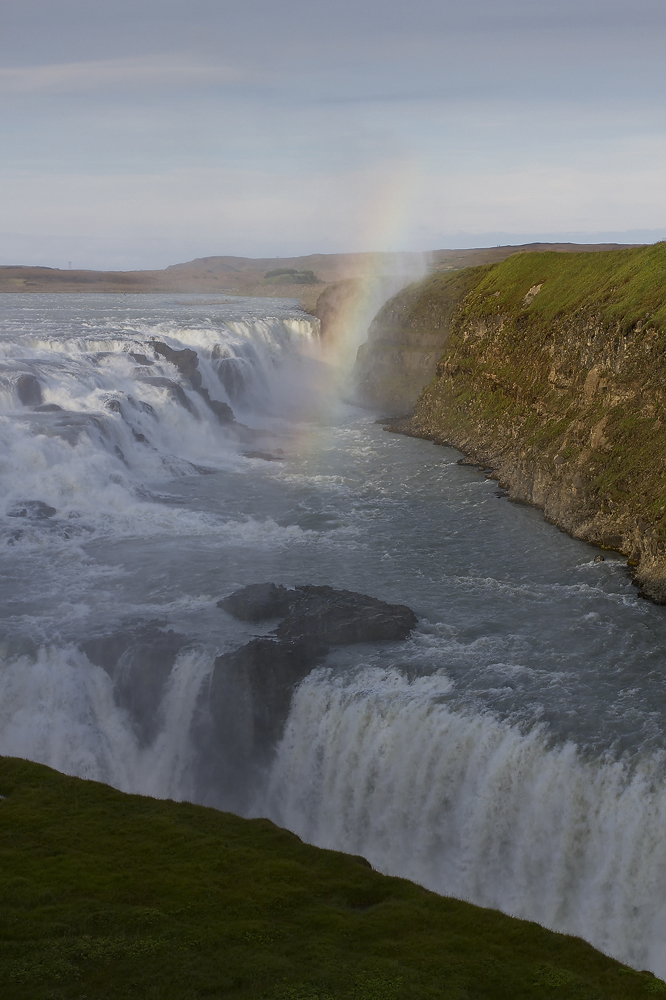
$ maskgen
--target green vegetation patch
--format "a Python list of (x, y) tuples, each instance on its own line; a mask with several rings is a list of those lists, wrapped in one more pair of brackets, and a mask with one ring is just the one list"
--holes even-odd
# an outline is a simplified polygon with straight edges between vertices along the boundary
[[(603, 539), (629, 556), (633, 566), (663, 558), (666, 546), (666, 242), (636, 249), (582, 254), (520, 253), (495, 266), (474, 269), (469, 288), (450, 317), (450, 332), (434, 378), (419, 397), (409, 432), (453, 443), (499, 467), (506, 481), (531, 500), (530, 483), (538, 483), (537, 500), (558, 524), (597, 543)], [(436, 311), (435, 285), (424, 281), (413, 311)], [(652, 582), (650, 595), (666, 601), (666, 586)], [(450, 308), (449, 297), (442, 293), (439, 309), (444, 317)]]
[(236, 998), (267, 1000), (415, 1000), (520, 1000), (530, 998), (609, 1000), (635, 998), (666, 989), (666, 985), (648, 973), (634, 973), (579, 940), (466, 903), (437, 896), (409, 882), (376, 873), (361, 859), (311, 847), (266, 820), (247, 820), (202, 807), (123, 794), (107, 786), (64, 776), (38, 764), (0, 757), (0, 911), (0, 996), (5, 1000), (73, 1000)]
[(283, 283), (300, 284), (316, 284), (322, 282), (312, 270), (299, 270), (292, 268), (278, 268), (269, 271), (264, 274), (264, 279), (270, 284), (279, 284)]
[(557, 317), (567, 313), (595, 313), (607, 327), (618, 323), (622, 329), (629, 329), (640, 323), (659, 331), (666, 331), (666, 241), (645, 247), (607, 252), (571, 254), (554, 252), (517, 254), (489, 269), (465, 302), (464, 316), (468, 318), (485, 316), (489, 318), (504, 313), (523, 312), (532, 326), (538, 323), (550, 323)]

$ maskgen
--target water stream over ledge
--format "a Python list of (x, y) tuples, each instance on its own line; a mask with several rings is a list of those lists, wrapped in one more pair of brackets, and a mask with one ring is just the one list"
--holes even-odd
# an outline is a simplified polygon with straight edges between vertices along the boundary
[[(190, 799), (270, 817), (314, 843), (366, 855), (377, 868), (409, 877), (430, 887), (579, 935), (630, 964), (666, 975), (666, 780), (666, 609), (639, 600), (620, 557), (594, 562), (597, 551), (564, 535), (530, 508), (509, 504), (478, 470), (457, 465), (458, 452), (385, 433), (372, 416), (334, 400), (312, 320), (284, 300), (211, 301), (198, 296), (1, 296), (0, 307), (2, 615), (0, 682), (0, 751), (145, 794)], [(199, 737), (215, 656), (270, 628), (237, 622), (215, 606), (218, 598), (246, 583), (331, 584), (413, 607), (420, 628), (405, 643), (379, 643), (338, 650), (299, 687), (273, 761), (249, 789), (234, 771), (234, 746), (229, 746), (223, 777)], [(258, 434), (252, 443), (219, 420), (186, 378), (151, 347), (154, 341), (196, 351), (204, 388)]]

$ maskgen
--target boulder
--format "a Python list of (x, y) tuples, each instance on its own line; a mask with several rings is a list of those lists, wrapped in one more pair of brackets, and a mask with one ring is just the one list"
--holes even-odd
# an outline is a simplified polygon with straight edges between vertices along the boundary
[(417, 623), (417, 617), (409, 607), (387, 603), (360, 593), (343, 590), (335, 590), (328, 586), (301, 585), (296, 588), (297, 597), (293, 600), (288, 614), (275, 631), (277, 637), (288, 641), (313, 642), (330, 646), (382, 640), (401, 640), (406, 638)]
[(80, 644), (80, 648), (92, 663), (102, 668), (112, 678), (115, 703), (127, 712), (141, 746), (149, 745), (157, 736), (163, 723), (161, 705), (177, 657), (191, 642), (183, 635), (166, 628), (164, 621), (137, 621), (126, 622), (113, 630), (92, 634)]
[(153, 341), (151, 345), (157, 354), (161, 355), (166, 360), (177, 368), (183, 376), (189, 380), (193, 388), (199, 388), (202, 382), (198, 367), (199, 362), (197, 352), (189, 348), (179, 349), (174, 349), (162, 342), (158, 341)]
[(57, 509), (39, 500), (27, 500), (19, 503), (7, 513), (9, 517), (20, 518), (27, 518), (33, 520), (39, 520), (51, 518), (57, 513)]
[(227, 424), (234, 423), (234, 415), (230, 406), (222, 401), (212, 398), (209, 392), (202, 384), (202, 377), (199, 371), (199, 361), (197, 353), (193, 349), (185, 348), (179, 350), (172, 348), (160, 341), (153, 341), (152, 345), (156, 353), (175, 366), (190, 383), (192, 387), (204, 400), (207, 405), (215, 415), (221, 424)]
[(418, 622), (415, 613), (407, 606), (390, 604), (357, 592), (335, 589), (329, 586), (301, 585), (292, 590), (270, 583), (249, 585), (218, 601), (218, 606), (239, 619), (256, 622), (281, 617), (285, 619), (273, 632), (279, 640), (329, 646), (381, 640), (400, 640), (406, 638)]
[(39, 382), (35, 376), (31, 374), (26, 374), (20, 376), (17, 380), (16, 385), (19, 401), (26, 406), (35, 406), (41, 404), (43, 400), (41, 387)]
[(200, 385), (196, 390), (217, 418), (220, 424), (230, 424), (235, 422), (235, 420), (232, 408), (225, 402), (211, 398), (209, 391)]
[(272, 632), (216, 658), (213, 672), (198, 699), (192, 735), (199, 762), (197, 798), (208, 804), (242, 812), (251, 807), (253, 790), (284, 730), (295, 688), (326, 656), (332, 645), (405, 638), (418, 622), (415, 614), (407, 606), (390, 604), (359, 593), (322, 586), (304, 585), (291, 589), (272, 583), (251, 584), (218, 601), (218, 606), (242, 621), (257, 622), (284, 619)]
[(290, 609), (292, 600), (295, 595), (295, 591), (288, 591), (284, 586), (277, 586), (272, 583), (260, 583), (247, 586), (218, 601), (217, 606), (223, 609), (233, 616), (241, 620), (256, 622), (273, 618), (284, 617)]

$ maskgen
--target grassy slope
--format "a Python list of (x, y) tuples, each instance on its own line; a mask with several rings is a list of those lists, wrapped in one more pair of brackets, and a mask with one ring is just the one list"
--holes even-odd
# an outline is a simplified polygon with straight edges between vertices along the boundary
[(0, 995), (5, 1000), (45, 1000), (111, 998), (274, 998), (280, 1000), (435, 998), (439, 1000), (549, 998), (556, 1000), (627, 1000), (666, 990), (666, 985), (649, 974), (630, 971), (579, 940), (549, 932), (539, 926), (433, 894), (406, 881), (377, 874), (360, 859), (313, 848), (265, 820), (248, 821), (203, 807), (126, 795), (100, 784), (69, 778), (40, 765), (0, 757), (0, 944)]
[[(666, 328), (666, 298), (664, 284), (666, 273), (666, 242), (646, 247), (593, 254), (519, 254), (490, 269), (467, 303), (466, 314), (491, 316), (501, 311), (520, 311), (522, 298), (530, 287), (543, 283), (543, 289), (527, 308), (531, 324), (551, 323), (560, 314), (594, 310), (608, 326), (618, 321), (625, 331), (640, 321), (662, 331)], [(494, 302), (487, 297), (497, 291), (501, 293)]]

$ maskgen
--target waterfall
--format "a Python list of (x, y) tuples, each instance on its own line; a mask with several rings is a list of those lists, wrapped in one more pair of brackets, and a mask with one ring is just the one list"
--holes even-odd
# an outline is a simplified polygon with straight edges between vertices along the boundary
[[(122, 325), (104, 318), (96, 324), (82, 322), (77, 314), (60, 319), (55, 331), (47, 313), (41, 317), (45, 330), (15, 326), (0, 337), (0, 513), (6, 513), (5, 537), (25, 543), (57, 533), (61, 538), (86, 533), (131, 530), (149, 512), (136, 499), (146, 500), (145, 488), (180, 476), (232, 467), (241, 447), (253, 445), (242, 419), (289, 417), (294, 407), (294, 385), (307, 386), (313, 368), (319, 370), (317, 320), (283, 306), (272, 316), (240, 309), (215, 321), (140, 320)], [(54, 508), (55, 519), (48, 517), (48, 508)]]

